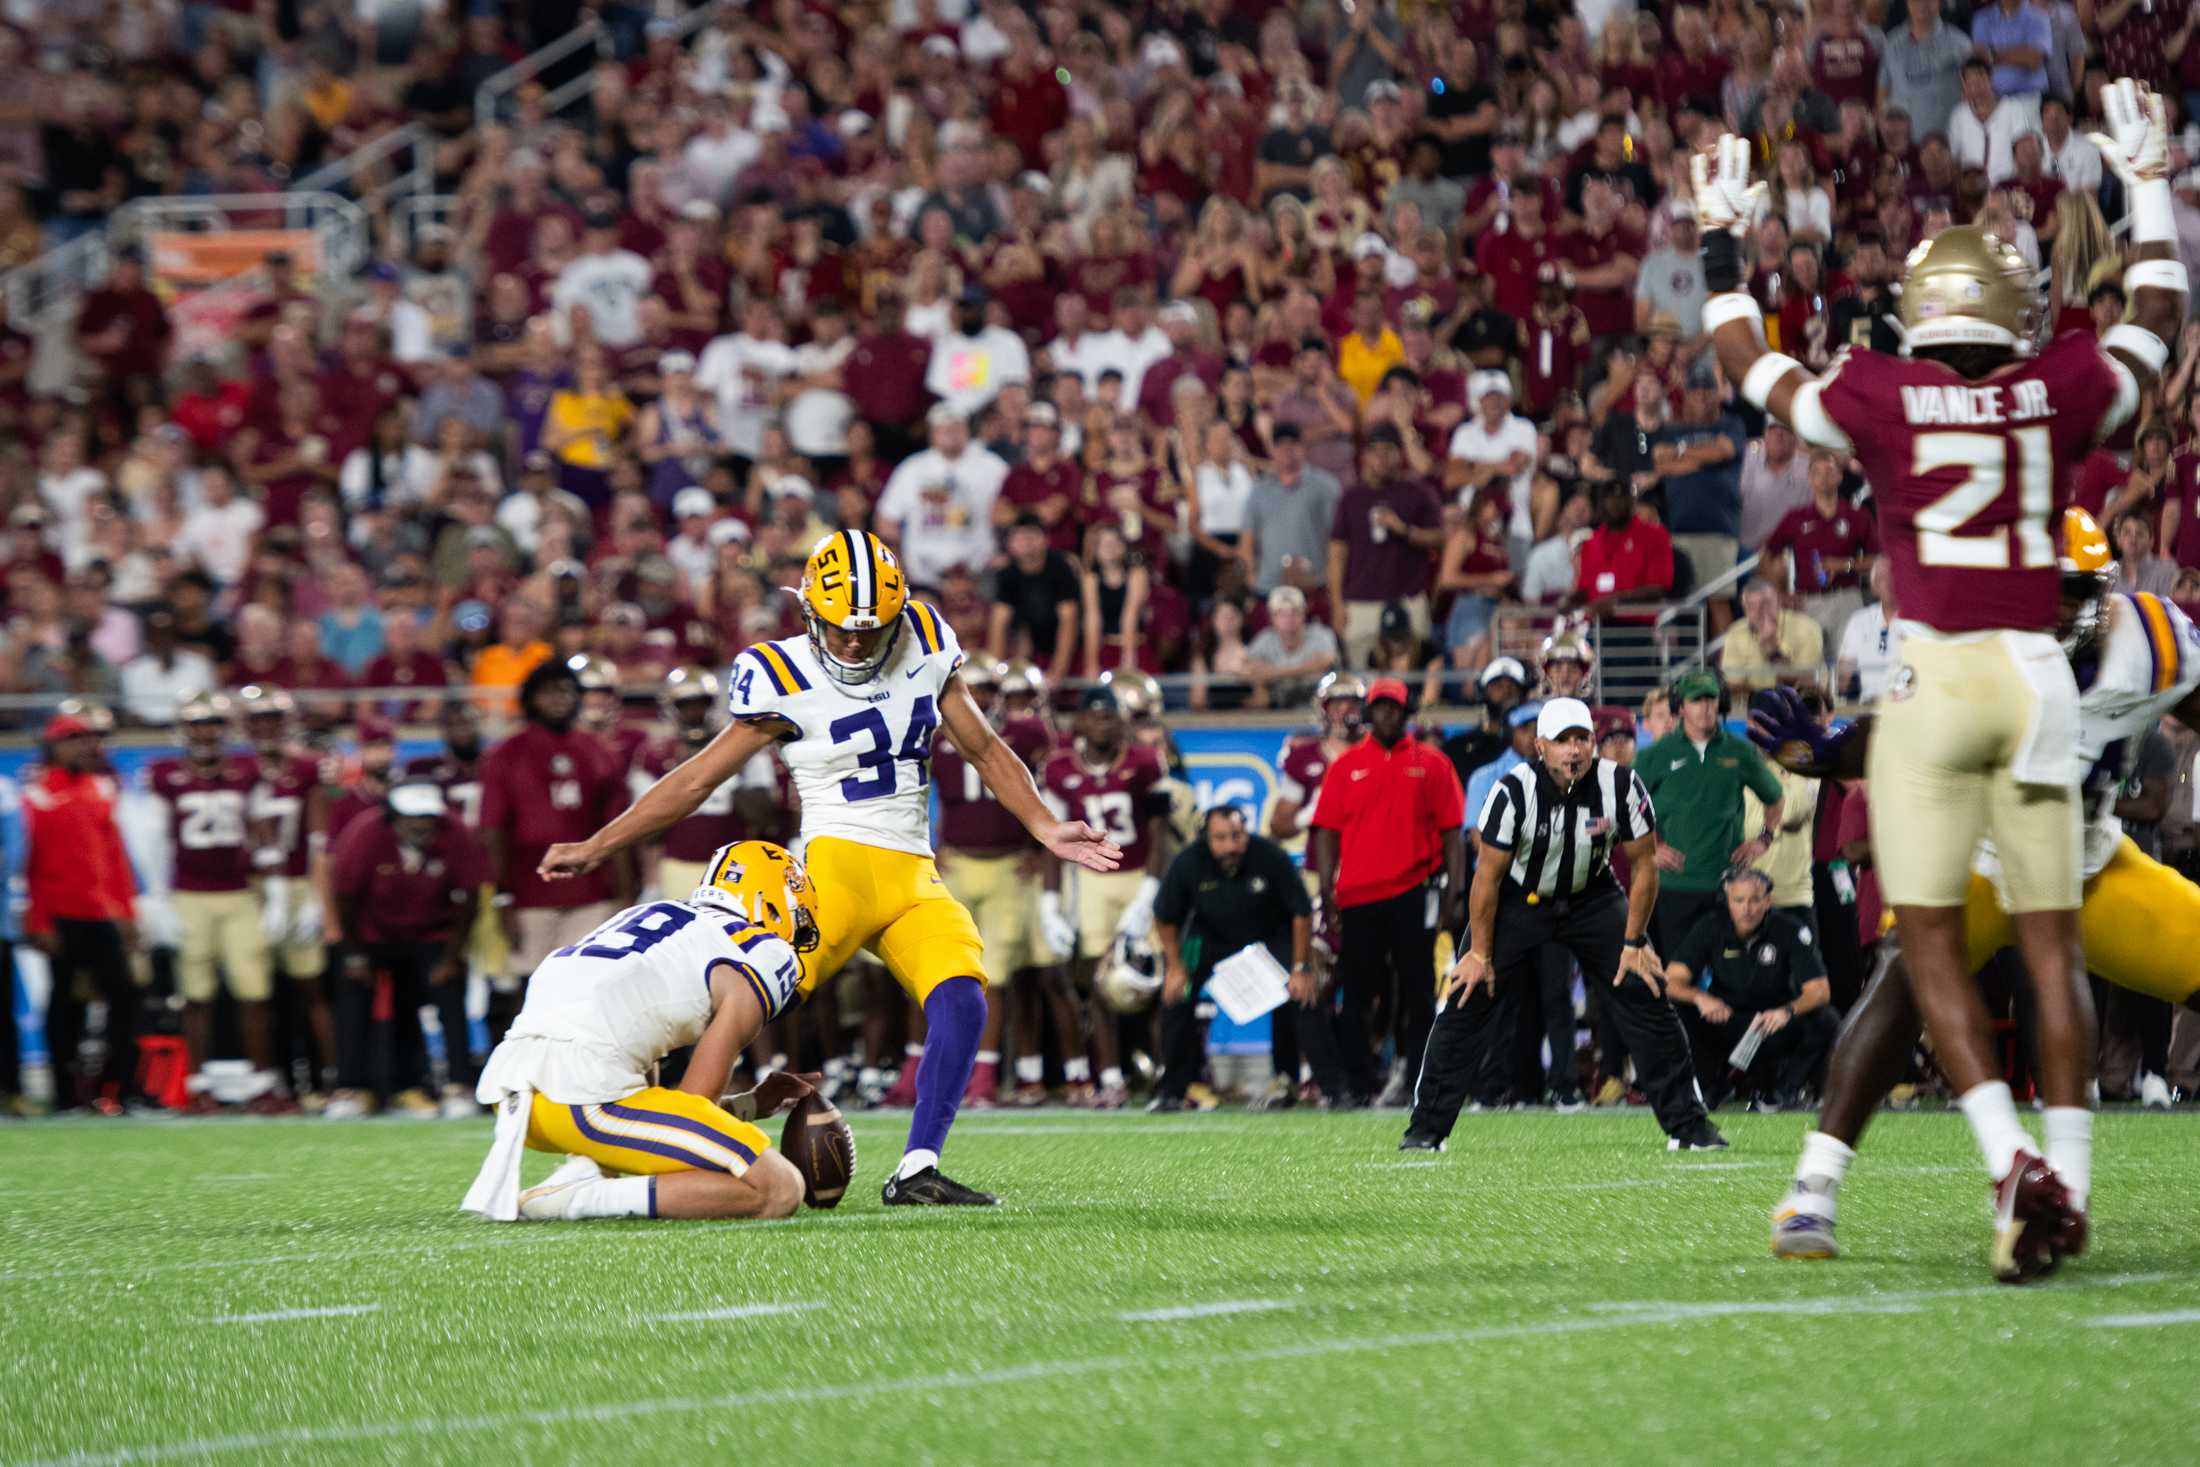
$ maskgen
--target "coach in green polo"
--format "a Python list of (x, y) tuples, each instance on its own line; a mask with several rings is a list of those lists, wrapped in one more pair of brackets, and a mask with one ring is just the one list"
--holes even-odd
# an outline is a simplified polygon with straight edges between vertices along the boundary
[[(1679, 726), (1638, 754), (1634, 767), (1652, 797), (1658, 828), (1657, 860), (1662, 874), (1653, 921), (1654, 940), (1661, 954), (1674, 951), (1700, 918), (1721, 904), (1722, 878), (1729, 868), (1754, 862), (1770, 845), (1781, 818), (1782, 785), (1749, 739), (1725, 728), (1719, 710), (1720, 683), (1715, 673), (1701, 669), (1685, 674), (1674, 687)], [(1754, 791), (1765, 806), (1762, 828), (1744, 838), (1744, 788)]]

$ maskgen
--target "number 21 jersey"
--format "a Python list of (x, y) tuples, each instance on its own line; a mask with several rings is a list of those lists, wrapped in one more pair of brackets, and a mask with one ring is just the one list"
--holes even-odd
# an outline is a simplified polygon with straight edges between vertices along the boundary
[(912, 599), (903, 609), (894, 651), (871, 681), (850, 687), (827, 675), (805, 636), (758, 643), (736, 655), (729, 670), (728, 710), (735, 719), (778, 718), (794, 729), (780, 751), (796, 785), (802, 811), (799, 844), (821, 835), (924, 856), (930, 856), (930, 753), (940, 722), (939, 697), (964, 658), (954, 633), (936, 609)]
[(1856, 454), (1871, 485), (1882, 542), (1890, 556), (1893, 600), (1898, 618), (1954, 633), (1996, 629), (2046, 631), (2056, 626), (2061, 601), (2056, 539), (2059, 511), (2070, 502), (2075, 465), (2136, 410), (2139, 390), (2129, 370), (2105, 353), (2089, 331), (2071, 331), (1987, 377), (1970, 380), (1937, 361), (1864, 351), (1843, 351), (1822, 379), (1799, 394), (1794, 415), (1798, 434), (1814, 444)]

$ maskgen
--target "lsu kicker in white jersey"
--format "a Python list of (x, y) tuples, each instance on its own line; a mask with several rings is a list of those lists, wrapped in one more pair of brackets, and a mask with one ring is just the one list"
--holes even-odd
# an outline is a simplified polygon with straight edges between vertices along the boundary
[(850, 687), (825, 674), (806, 636), (755, 644), (735, 656), (728, 673), (728, 709), (735, 719), (780, 718), (796, 730), (779, 748), (798, 789), (802, 811), (797, 856), (813, 837), (824, 836), (930, 857), (930, 757), (939, 724), (941, 693), (964, 659), (953, 631), (934, 607), (911, 599), (902, 610), (894, 651), (871, 681)]
[(649, 1072), (658, 1059), (699, 1039), (713, 1012), (709, 988), (714, 977), (747, 982), (770, 1018), (789, 1004), (801, 981), (800, 958), (786, 941), (721, 906), (662, 900), (625, 909), (574, 945), (556, 950), (531, 976), (522, 1009), (485, 1066), (477, 1091), (481, 1104), (496, 1105), (506, 1096), (526, 1089), (571, 1106), (619, 1101), (650, 1084)]
[[(2088, 806), (2081, 873), (2088, 880), (2106, 868), (2123, 834), (2113, 810), (2139, 740), (2200, 684), (2200, 631), (2175, 605), (2149, 593), (2115, 593), (2104, 599), (2104, 626), (2095, 644), (2074, 663), (2080, 694), (2079, 755), (2086, 772), (2081, 793)], [(1999, 883), (1999, 864), (1990, 842), (1982, 843), (1976, 870)]]

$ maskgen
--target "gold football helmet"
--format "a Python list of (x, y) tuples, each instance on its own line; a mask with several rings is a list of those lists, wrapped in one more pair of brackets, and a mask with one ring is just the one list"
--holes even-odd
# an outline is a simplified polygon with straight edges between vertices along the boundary
[[(841, 530), (820, 539), (806, 562), (800, 592), (812, 647), (829, 676), (848, 686), (868, 683), (885, 666), (897, 644), (908, 599), (906, 579), (895, 555), (877, 536), (862, 530)], [(834, 654), (824, 634), (826, 627), (860, 635), (861, 653), (851, 660)]]
[(1114, 690), (1121, 710), (1126, 717), (1135, 721), (1160, 715), (1164, 705), (1164, 694), (1157, 680), (1141, 670), (1114, 670), (1104, 673), (1100, 681)]
[[(1317, 685), (1311, 701), (1323, 734), (1342, 738), (1357, 738), (1367, 693), (1367, 682), (1359, 675), (1343, 671), (1333, 671), (1324, 675)], [(1332, 715), (1331, 706), (1334, 702), (1348, 704), (1338, 715)]]
[(1913, 249), (1905, 264), (1900, 305), (1906, 352), (1922, 347), (1981, 345), (2020, 349), (2033, 341), (2041, 308), (2031, 269), (2012, 244), (1975, 225), (1953, 226)]
[(721, 847), (711, 856), (705, 881), (688, 898), (693, 904), (714, 906), (728, 910), (774, 933), (800, 953), (814, 950), (820, 942), (816, 892), (800, 863), (783, 846), (753, 839)]
[(2116, 585), (2118, 568), (2109, 539), (2090, 513), (2081, 506), (2071, 505), (2064, 512), (2058, 565), (2062, 576), (2062, 615), (2057, 634), (2066, 651), (2074, 655), (2094, 641), (2101, 630), (2107, 599)]
[(230, 699), (220, 692), (202, 692), (188, 696), (178, 705), (177, 722), (186, 751), (198, 760), (207, 761), (219, 756), (228, 736), (233, 710)]

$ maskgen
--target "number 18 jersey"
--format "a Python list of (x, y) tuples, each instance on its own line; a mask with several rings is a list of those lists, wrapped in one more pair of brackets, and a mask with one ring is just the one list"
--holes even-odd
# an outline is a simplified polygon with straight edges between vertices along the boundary
[(795, 729), (780, 751), (797, 787), (802, 812), (797, 854), (812, 837), (825, 836), (930, 857), (930, 761), (944, 687), (963, 661), (960, 645), (944, 617), (927, 604), (912, 600), (903, 608), (895, 650), (871, 681), (853, 686), (838, 683), (821, 666), (806, 636), (758, 643), (736, 655), (728, 672), (728, 709), (736, 720), (776, 717)]
[(2075, 465), (2137, 410), (2138, 387), (2130, 371), (2103, 351), (2090, 331), (2062, 333), (2036, 354), (1975, 381), (1934, 360), (1855, 350), (1841, 352), (1823, 378), (1798, 393), (1792, 415), (1798, 433), (1809, 443), (1856, 455), (1872, 488), (1882, 542), (1889, 557), (1897, 617), (1953, 633), (1999, 629), (2046, 631), (2056, 626), (2061, 601), (2055, 538), (2060, 510), (2070, 502)]

